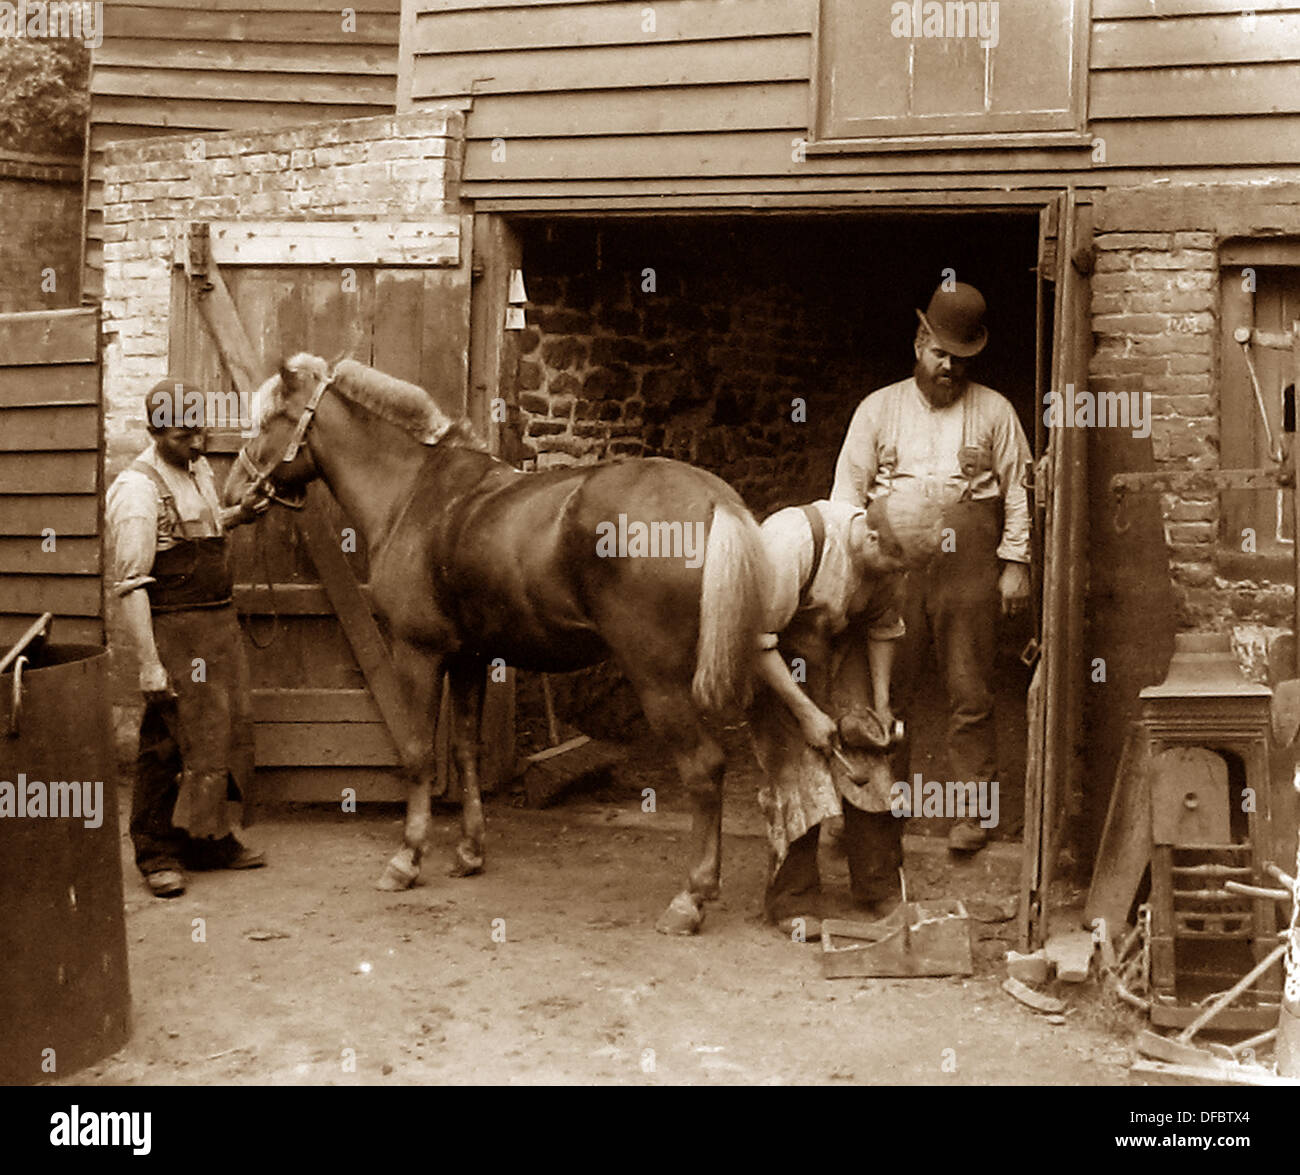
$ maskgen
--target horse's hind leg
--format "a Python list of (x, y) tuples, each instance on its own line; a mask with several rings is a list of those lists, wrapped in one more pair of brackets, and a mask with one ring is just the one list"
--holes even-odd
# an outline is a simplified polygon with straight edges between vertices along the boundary
[(450, 876), (470, 876), (483, 869), (485, 822), (481, 803), (479, 773), (480, 737), (485, 668), (481, 661), (464, 661), (456, 660), (449, 667), (453, 716), (453, 748), (462, 790), (462, 832), (450, 870)]
[(407, 765), (408, 789), (403, 845), (388, 863), (377, 884), (379, 890), (396, 891), (408, 888), (417, 880), (429, 833), (432, 783), (435, 772), (435, 727), (441, 694), (442, 658), (399, 640), (394, 643), (394, 663), (410, 707), (413, 726), (400, 750)]
[(662, 934), (696, 934), (704, 918), (703, 902), (717, 898), (720, 889), (722, 793), (725, 758), (720, 745), (705, 731), (687, 685), (644, 683), (634, 681), (651, 727), (667, 742), (692, 804), (692, 825), (690, 837), (690, 863), (686, 888), (675, 897), (655, 925)]

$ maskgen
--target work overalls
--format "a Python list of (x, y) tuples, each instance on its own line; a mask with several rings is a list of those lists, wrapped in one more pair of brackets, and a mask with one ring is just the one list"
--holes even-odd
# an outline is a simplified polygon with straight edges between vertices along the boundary
[(136, 461), (130, 468), (150, 476), (159, 497), (160, 532), (170, 535), (175, 545), (157, 551), (151, 572), (155, 582), (147, 585), (156, 647), (175, 698), (147, 700), (142, 721), (130, 828), (139, 869), (146, 874), (166, 869), (221, 867), (240, 852), (229, 821), (228, 800), (240, 800), (252, 778), (253, 756), (248, 670), (233, 603), (227, 541), (206, 502), (200, 518), (184, 520), (163, 477), (146, 462)]
[[(899, 716), (906, 717), (912, 709), (927, 647), (932, 643), (947, 697), (948, 720), (946, 749), (951, 779), (976, 782), (993, 780), (996, 769), (996, 739), (992, 680), (996, 651), (996, 626), (999, 613), (999, 562), (997, 554), (1005, 519), (1002, 496), (976, 500), (971, 496), (974, 479), (994, 468), (992, 439), (975, 437), (969, 390), (963, 394), (962, 445), (957, 457), (965, 485), (960, 495), (945, 503), (942, 526), (951, 531), (926, 569), (909, 573), (904, 589), (903, 617), (907, 628), (895, 665)], [(897, 447), (903, 395), (898, 394), (878, 445), (878, 480), (891, 484), (898, 465)], [(952, 488), (929, 478), (924, 492), (952, 499)]]

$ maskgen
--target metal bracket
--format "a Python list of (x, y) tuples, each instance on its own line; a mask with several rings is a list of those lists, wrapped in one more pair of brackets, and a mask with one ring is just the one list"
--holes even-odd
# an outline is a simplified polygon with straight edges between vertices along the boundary
[(1186, 495), (1209, 494), (1229, 489), (1275, 489), (1292, 486), (1294, 479), (1293, 471), (1284, 467), (1270, 467), (1261, 469), (1233, 470), (1186, 470), (1115, 474), (1111, 479), (1110, 488), (1117, 502), (1112, 522), (1117, 533), (1125, 533), (1130, 527), (1125, 510), (1126, 495), (1132, 492), (1154, 492)]

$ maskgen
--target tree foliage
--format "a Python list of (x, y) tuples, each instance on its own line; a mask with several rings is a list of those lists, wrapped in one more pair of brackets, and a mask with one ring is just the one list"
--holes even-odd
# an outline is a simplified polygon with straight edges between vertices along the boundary
[(81, 154), (88, 108), (89, 50), (82, 40), (73, 39), (0, 37), (0, 147), (32, 154)]

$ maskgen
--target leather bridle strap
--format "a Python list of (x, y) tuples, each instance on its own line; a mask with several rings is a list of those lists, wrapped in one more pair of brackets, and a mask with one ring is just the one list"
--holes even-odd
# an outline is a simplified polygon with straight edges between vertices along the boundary
[[(332, 382), (333, 376), (331, 371), (317, 386), (302, 412), (292, 435), (277, 464), (282, 465), (293, 461), (300, 451), (324, 394)], [(265, 472), (258, 469), (248, 455), (245, 447), (240, 450), (237, 456), (237, 463), (261, 488), (265, 488), (270, 498), (277, 503), (295, 509), (301, 509), (305, 503), (305, 495), (299, 502), (283, 498), (276, 493), (270, 474), (275, 465), (269, 466)]]

